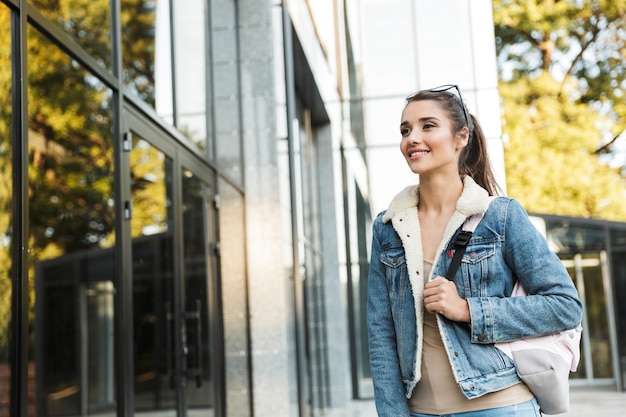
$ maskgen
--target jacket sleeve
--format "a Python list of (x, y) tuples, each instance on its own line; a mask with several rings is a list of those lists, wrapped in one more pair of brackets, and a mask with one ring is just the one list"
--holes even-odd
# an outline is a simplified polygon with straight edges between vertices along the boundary
[(367, 304), (367, 320), (370, 360), (376, 406), (379, 417), (408, 417), (409, 413), (405, 391), (400, 369), (395, 330), (393, 321), (384, 265), (380, 260), (381, 251), (380, 232), (383, 226), (381, 214), (375, 221), (373, 226), (371, 256), (368, 277)]
[[(576, 327), (582, 320), (583, 306), (572, 280), (558, 256), (550, 250), (545, 239), (531, 222), (525, 210), (517, 201), (510, 199), (501, 199), (496, 218), (496, 228), (503, 237), (501, 245), (501, 255), (510, 273), (507, 277), (511, 282), (506, 285), (506, 296), (476, 297), (468, 299), (471, 315), (472, 343), (498, 343), (528, 337), (555, 333)], [(516, 278), (522, 284), (529, 296), (523, 297), (509, 297)], [(489, 276), (489, 279), (507, 279), (506, 276)]]

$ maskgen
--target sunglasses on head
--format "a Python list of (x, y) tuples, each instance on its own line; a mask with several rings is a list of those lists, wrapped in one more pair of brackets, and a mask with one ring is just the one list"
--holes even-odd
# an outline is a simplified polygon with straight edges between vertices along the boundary
[[(452, 84), (443, 85), (430, 89), (426, 90), (422, 90), (422, 91), (435, 92), (444, 92), (452, 89), (456, 89), (460, 102), (466, 121), (468, 127), (471, 126), (468, 113), (463, 100), (460, 89), (459, 89), (458, 85)], [(406, 97), (406, 101), (411, 101), (415, 96), (421, 92), (421, 91), (412, 94)]]

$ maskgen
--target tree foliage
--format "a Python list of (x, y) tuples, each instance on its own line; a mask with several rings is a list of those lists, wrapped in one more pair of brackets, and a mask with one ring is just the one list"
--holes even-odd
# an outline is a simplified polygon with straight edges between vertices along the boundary
[(495, 0), (493, 4), (500, 81), (500, 91), (503, 101), (505, 144), (505, 159), (509, 194), (520, 199), (530, 211), (626, 221), (626, 185), (620, 169), (611, 168), (603, 154), (616, 155), (620, 141), (625, 141), (626, 111), (624, 97), (626, 87), (626, 0), (594, 1), (553, 0), (515, 1)]

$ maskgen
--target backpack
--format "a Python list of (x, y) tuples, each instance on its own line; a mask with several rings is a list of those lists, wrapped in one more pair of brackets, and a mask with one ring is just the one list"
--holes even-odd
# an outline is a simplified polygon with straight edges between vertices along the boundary
[[(526, 338), (508, 342), (498, 343), (494, 345), (512, 359), (519, 377), (528, 387), (535, 397), (542, 413), (550, 415), (564, 413), (569, 410), (569, 373), (576, 371), (580, 358), (580, 341), (583, 327), (579, 324), (576, 328), (550, 335)], [(473, 232), (485, 213), (479, 213), (469, 217), (464, 223), (462, 230), (454, 241), (455, 252), (446, 277), (452, 281)], [(518, 280), (514, 286), (511, 296), (527, 296), (526, 292)]]

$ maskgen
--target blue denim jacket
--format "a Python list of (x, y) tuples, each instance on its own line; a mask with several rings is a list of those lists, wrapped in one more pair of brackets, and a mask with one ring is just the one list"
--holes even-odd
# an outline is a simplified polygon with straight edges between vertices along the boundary
[[(488, 210), (473, 234), (454, 281), (460, 295), (469, 302), (471, 325), (454, 322), (441, 315), (437, 315), (441, 335), (459, 388), (470, 399), (520, 383), (511, 359), (494, 347), (494, 343), (532, 336), (554, 333), (575, 327), (582, 320), (582, 304), (571, 279), (558, 257), (550, 251), (544, 238), (531, 223), (525, 210), (513, 199), (502, 197), (491, 200), (486, 191), (469, 177), (465, 177), (463, 192), (439, 246), (430, 277), (424, 277), (420, 227), (417, 214), (418, 186), (409, 187), (396, 196), (387, 210), (376, 217), (373, 226), (371, 258), (368, 282), (367, 316), (370, 357), (378, 416), (410, 416), (406, 402), (421, 377), (423, 312), (423, 287), (426, 279), (445, 275), (451, 261), (453, 240), (467, 217)], [(514, 284), (519, 279), (531, 297), (510, 297)]]

